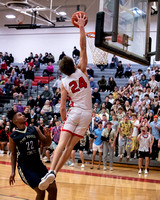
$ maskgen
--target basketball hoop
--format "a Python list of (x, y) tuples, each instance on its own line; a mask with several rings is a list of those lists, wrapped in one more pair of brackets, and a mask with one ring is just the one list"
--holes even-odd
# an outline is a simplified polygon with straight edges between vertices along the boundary
[(95, 39), (95, 32), (89, 32), (87, 33), (86, 34), (87, 38), (89, 45), (89, 46), (91, 50), (93, 60), (93, 64), (98, 65), (107, 65), (107, 63), (108, 53), (96, 47), (95, 47), (94, 43)]

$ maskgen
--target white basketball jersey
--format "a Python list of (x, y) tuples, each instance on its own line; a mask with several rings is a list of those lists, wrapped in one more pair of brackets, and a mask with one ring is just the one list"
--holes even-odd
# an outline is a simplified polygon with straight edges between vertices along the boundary
[(81, 108), (87, 110), (91, 110), (92, 108), (91, 91), (90, 84), (88, 79), (84, 73), (79, 69), (75, 69), (77, 70), (72, 74), (69, 76), (67, 76), (63, 79), (62, 80), (63, 85), (67, 92), (70, 99), (70, 106), (72, 107), (76, 107)]

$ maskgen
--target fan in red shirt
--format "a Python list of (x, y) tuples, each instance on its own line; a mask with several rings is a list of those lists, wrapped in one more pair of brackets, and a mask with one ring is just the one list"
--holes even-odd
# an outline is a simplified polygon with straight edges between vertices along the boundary
[(8, 71), (7, 66), (7, 65), (5, 61), (6, 60), (3, 60), (1, 66), (0, 72), (2, 73), (3, 72), (4, 73), (7, 69)]

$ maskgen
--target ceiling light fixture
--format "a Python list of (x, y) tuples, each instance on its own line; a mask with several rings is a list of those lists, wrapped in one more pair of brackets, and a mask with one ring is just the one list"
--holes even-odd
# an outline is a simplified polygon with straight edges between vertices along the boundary
[(6, 15), (6, 18), (11, 19), (15, 19), (17, 17), (14, 15)]
[(62, 11), (58, 13), (60, 14), (58, 15), (66, 16), (66, 12)]

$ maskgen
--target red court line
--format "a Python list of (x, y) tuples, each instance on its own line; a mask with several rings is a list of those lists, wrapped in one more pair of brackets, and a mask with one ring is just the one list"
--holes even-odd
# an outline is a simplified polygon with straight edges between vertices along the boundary
[[(132, 177), (124, 176), (116, 175), (106, 174), (102, 174), (90, 172), (86, 172), (71, 170), (65, 169), (61, 169), (60, 172), (75, 174), (84, 175), (99, 177), (107, 178), (118, 179), (124, 180), (135, 181), (143, 182), (154, 183), (160, 183), (160, 180), (150, 179), (140, 178)], [(11, 163), (10, 162), (0, 161), (0, 164), (11, 165)]]
[(149, 179), (141, 178), (132, 177), (124, 176), (115, 175), (105, 174), (101, 174), (89, 172), (75, 171), (73, 170), (61, 169), (60, 172), (69, 173), (76, 174), (85, 175), (99, 177), (107, 178), (118, 179), (124, 180), (135, 181), (143, 182), (154, 183), (160, 183), (160, 180)]

